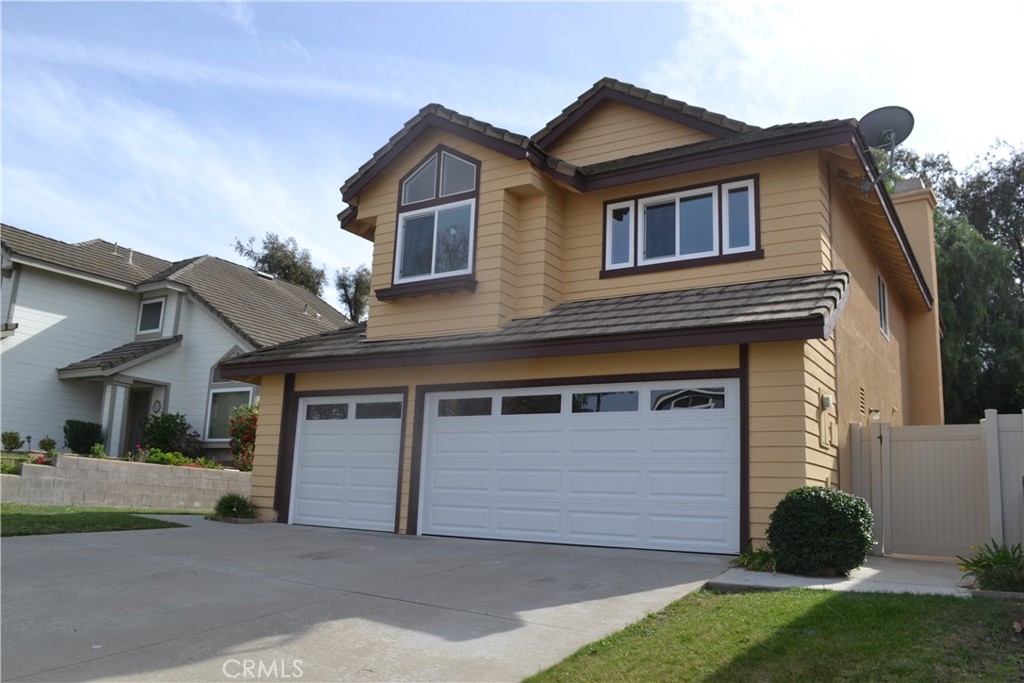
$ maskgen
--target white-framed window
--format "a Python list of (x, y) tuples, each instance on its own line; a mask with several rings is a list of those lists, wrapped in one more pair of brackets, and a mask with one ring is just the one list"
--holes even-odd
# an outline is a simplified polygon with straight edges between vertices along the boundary
[(160, 298), (150, 299), (141, 301), (138, 323), (137, 333), (141, 334), (148, 333), (157, 333), (161, 331), (166, 297)]
[(887, 288), (886, 284), (880, 273), (877, 276), (877, 304), (878, 308), (880, 329), (883, 335), (888, 339), (890, 334)]
[(252, 401), (253, 391), (252, 387), (211, 388), (209, 398), (205, 436), (206, 440), (213, 441), (228, 441), (230, 437), (228, 428), (231, 409), (241, 405), (249, 405)]
[(605, 251), (604, 266), (606, 271), (746, 253), (757, 251), (756, 179), (750, 178), (605, 204)]
[(400, 183), (400, 203), (397, 231), (394, 284), (405, 283), (472, 273), (475, 236), (476, 205), (479, 169), (478, 163), (439, 146), (407, 176)]

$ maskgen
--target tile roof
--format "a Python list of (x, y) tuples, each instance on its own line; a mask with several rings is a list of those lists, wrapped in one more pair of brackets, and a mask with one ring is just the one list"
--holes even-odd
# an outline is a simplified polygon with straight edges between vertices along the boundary
[(100, 376), (108, 373), (125, 365), (180, 344), (184, 336), (180, 335), (152, 340), (131, 342), (83, 360), (73, 363), (58, 370), (61, 375), (72, 373), (78, 376), (86, 374), (93, 376)]
[(2, 224), (0, 237), (14, 255), (58, 266), (72, 272), (102, 278), (133, 287), (174, 283), (186, 286), (196, 298), (247, 341), (258, 348), (353, 325), (342, 313), (302, 287), (258, 273), (251, 268), (211, 256), (199, 256), (173, 263), (122, 247), (100, 240), (69, 244)]
[(152, 280), (173, 282), (185, 285), (211, 310), (255, 346), (260, 347), (293, 340), (297, 338), (351, 326), (351, 322), (340, 312), (304, 288), (285, 281), (260, 274), (250, 268), (212, 256), (202, 256), (178, 263)]
[[(362, 325), (246, 354), (223, 365), (221, 370), (241, 376), (248, 372), (281, 372), (284, 366), (298, 368), (305, 364), (335, 361), (338, 368), (367, 359), (376, 359), (379, 364), (398, 365), (404, 356), (423, 362), (467, 362), (471, 356), (560, 344), (562, 356), (576, 351), (589, 340), (627, 340), (642, 337), (663, 337), (670, 340), (666, 346), (694, 346), (686, 338), (699, 339), (701, 344), (821, 337), (829, 335), (848, 295), (849, 275), (843, 271), (830, 271), (815, 275), (687, 290), (681, 290), (563, 303), (542, 316), (513, 320), (502, 328), (485, 332), (439, 337), (369, 341)], [(710, 332), (720, 333), (722, 341), (707, 341)]]
[(31, 259), (56, 265), (78, 273), (129, 285), (135, 285), (168, 267), (171, 262), (100, 239), (70, 244), (3, 224), (0, 228), (0, 238), (12, 253)]

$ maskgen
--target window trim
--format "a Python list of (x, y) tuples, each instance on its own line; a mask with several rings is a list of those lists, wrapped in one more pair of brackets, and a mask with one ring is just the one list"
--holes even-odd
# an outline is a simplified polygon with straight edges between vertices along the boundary
[(876, 302), (879, 315), (879, 326), (882, 334), (888, 341), (890, 338), (890, 329), (889, 306), (887, 286), (880, 272), (877, 275), (877, 298)]
[(210, 437), (210, 430), (212, 419), (212, 406), (214, 394), (223, 393), (240, 393), (247, 392), (248, 396), (247, 405), (252, 405), (254, 388), (251, 386), (237, 385), (239, 386), (228, 387), (210, 388), (208, 394), (206, 417), (203, 435), (204, 441), (215, 443), (228, 443), (230, 440), (230, 436), (223, 438), (216, 438)]
[[(399, 214), (397, 222), (396, 244), (393, 283), (397, 285), (473, 274), (474, 264), (473, 255), (475, 244), (477, 199), (473, 197), (441, 205), (410, 210)], [(437, 219), (440, 212), (469, 205), (470, 221), (468, 232), (468, 241), (467, 268), (439, 273), (435, 272), (437, 264), (437, 241), (438, 233)], [(401, 274), (401, 265), (403, 261), (405, 248), (404, 239), (405, 223), (408, 219), (421, 217), (431, 215), (434, 219), (431, 260), (431, 273), (406, 277)]]
[[(721, 218), (719, 185), (714, 186), (697, 188), (639, 199), (637, 205), (637, 245), (636, 262), (637, 266), (654, 265), (662, 263), (713, 257), (721, 255), (720, 244)], [(713, 210), (711, 230), (712, 236), (712, 247), (708, 251), (680, 254), (680, 227), (679, 204), (684, 199), (704, 196), (710, 194)], [(668, 256), (646, 257), (645, 250), (647, 231), (646, 210), (649, 205), (661, 205), (671, 203), (674, 207), (674, 228), (673, 233), (674, 253)]]
[[(166, 307), (167, 296), (140, 300), (136, 334), (158, 334), (162, 331)], [(158, 325), (154, 328), (142, 329), (143, 311), (146, 306), (155, 303), (160, 303), (160, 312)]]
[[(379, 300), (384, 300), (449, 291), (475, 291), (476, 282), (472, 277), (475, 271), (476, 236), (478, 221), (481, 162), (445, 145), (437, 145), (427, 155), (399, 180), (395, 225), (395, 243), (393, 251), (391, 287), (376, 291)], [(437, 215), (442, 211), (462, 205), (470, 205), (470, 219), (467, 267), (456, 271), (436, 272), (406, 277), (401, 276), (401, 267), (404, 254), (404, 222), (411, 218), (432, 214), (435, 222), (431, 258), (431, 271), (436, 268)], [(442, 195), (443, 170), (446, 156), (470, 164), (474, 169), (472, 189)], [(405, 184), (418, 172), (433, 160), (436, 160), (433, 194), (431, 198), (404, 204)]]
[[(644, 273), (760, 259), (765, 258), (761, 243), (759, 185), (759, 173), (717, 181), (630, 197), (613, 199), (604, 202), (604, 211), (602, 268), (599, 274), (600, 279)], [(678, 201), (680, 197), (693, 196), (708, 192), (715, 193), (714, 251), (678, 256)], [(643, 212), (645, 206), (674, 199), (677, 204), (675, 213), (676, 231), (674, 237), (677, 255), (644, 259), (643, 246), (646, 237)], [(750, 194), (749, 210), (750, 246), (732, 247), (728, 246), (728, 190), (746, 187)], [(612, 234), (611, 213), (616, 207), (631, 207), (630, 262), (611, 264)]]

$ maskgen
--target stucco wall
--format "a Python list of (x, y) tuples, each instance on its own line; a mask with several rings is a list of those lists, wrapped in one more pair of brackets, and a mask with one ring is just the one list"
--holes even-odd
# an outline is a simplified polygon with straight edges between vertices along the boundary
[(251, 474), (246, 472), (200, 469), (59, 455), (54, 466), (23, 464), (21, 475), (0, 475), (0, 498), (3, 502), (42, 505), (71, 505), (94, 507), (212, 511), (218, 499), (225, 494), (234, 493), (249, 497), (251, 490)]

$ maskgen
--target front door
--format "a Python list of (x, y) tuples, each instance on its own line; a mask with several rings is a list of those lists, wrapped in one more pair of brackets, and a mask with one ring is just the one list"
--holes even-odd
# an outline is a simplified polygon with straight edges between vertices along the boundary
[[(149, 415), (153, 392), (152, 388), (134, 388), (130, 390), (128, 405), (128, 414), (127, 439), (125, 443), (125, 450), (135, 451), (143, 440), (145, 423)], [(116, 457), (124, 455), (120, 453), (111, 453), (110, 455)]]

